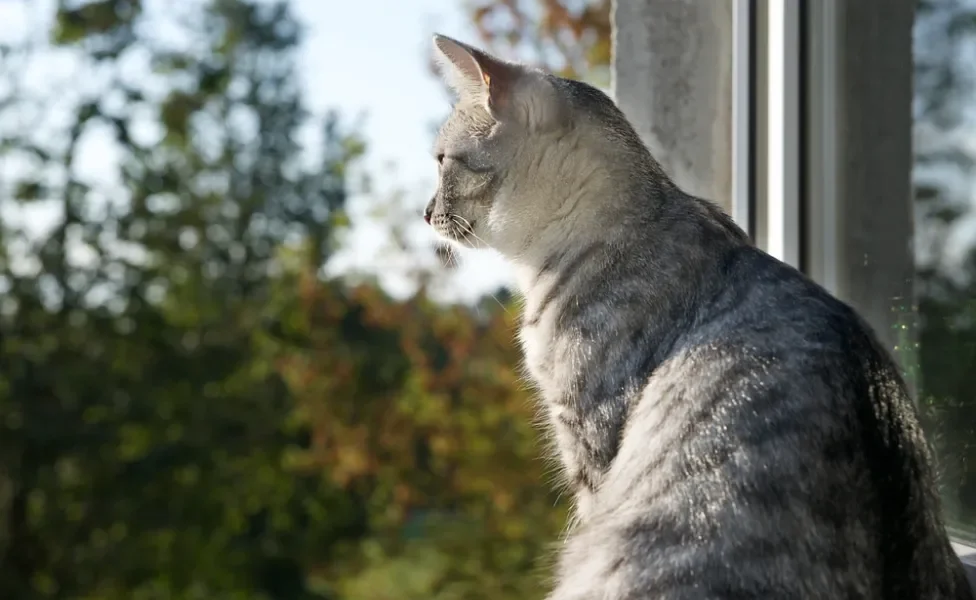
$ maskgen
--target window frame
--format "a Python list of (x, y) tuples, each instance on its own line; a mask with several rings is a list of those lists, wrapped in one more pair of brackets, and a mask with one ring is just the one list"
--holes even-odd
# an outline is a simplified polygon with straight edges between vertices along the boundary
[(756, 0), (733, 0), (732, 19), (732, 144), (731, 152), (732, 166), (731, 215), (740, 227), (747, 232), (753, 241), (757, 241), (758, 216), (756, 204), (757, 198), (757, 135), (757, 104), (753, 99), (758, 77), (756, 28), (757, 24)]
[[(840, 72), (846, 48), (839, 27), (849, 16), (841, 13), (847, 7), (839, 0), (734, 0), (733, 23), (733, 64), (740, 66), (734, 70), (733, 95), (733, 176), (757, 182), (755, 186), (733, 185), (732, 217), (749, 232), (760, 248), (805, 272), (832, 293), (856, 306), (843, 282), (851, 267), (845, 256), (845, 235), (851, 235), (852, 226), (845, 227), (844, 178), (856, 177), (845, 156), (843, 102), (858, 102)], [(976, 591), (976, 543), (950, 535), (953, 548), (962, 561)], [(914, 257), (890, 238), (883, 241), (882, 250), (891, 251), (898, 275), (914, 270)], [(912, 192), (909, 178), (902, 193), (884, 197), (889, 202), (908, 202), (893, 208), (895, 219), (907, 218), (910, 232)], [(864, 315), (877, 331), (899, 324), (904, 315), (875, 313)], [(892, 0), (860, 0), (880, 12), (894, 9)], [(911, 129), (911, 93), (904, 100), (907, 128)], [(911, 156), (910, 130), (902, 139), (909, 140), (896, 151)], [(910, 50), (912, 39), (909, 34), (893, 41)], [(746, 162), (740, 157), (750, 156), (748, 176), (740, 174)], [(904, 87), (891, 90), (897, 95)]]
[[(914, 258), (909, 241), (912, 236), (912, 95), (914, 0), (682, 0), (637, 0), (613, 3), (613, 97), (675, 181), (689, 192), (708, 197), (728, 211), (759, 247), (799, 268), (835, 295), (855, 307), (904, 366), (913, 364), (914, 339)], [(949, 533), (976, 587), (976, 542), (957, 539)], [(730, 167), (726, 182), (720, 163)]]

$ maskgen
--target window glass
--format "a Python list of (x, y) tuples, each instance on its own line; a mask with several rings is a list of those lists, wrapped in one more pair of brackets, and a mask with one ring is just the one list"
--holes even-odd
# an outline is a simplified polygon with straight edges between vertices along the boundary
[(916, 383), (925, 429), (937, 452), (945, 506), (953, 533), (960, 538), (976, 541), (976, 244), (976, 106), (974, 56), (976, 49), (976, 3), (961, 0), (922, 0), (917, 9), (914, 37), (915, 96), (913, 109), (914, 125), (914, 173), (915, 253), (918, 320), (918, 366)]

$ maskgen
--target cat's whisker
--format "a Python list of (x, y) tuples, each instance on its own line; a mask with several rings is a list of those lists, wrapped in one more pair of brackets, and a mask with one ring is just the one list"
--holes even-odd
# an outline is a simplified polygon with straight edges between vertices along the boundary
[(470, 229), (471, 229), (471, 223), (469, 220), (462, 216), (458, 214), (454, 213), (452, 213), (452, 217), (457, 221), (459, 221), (463, 224)]
[(490, 245), (482, 238), (476, 234), (470, 221), (460, 215), (452, 214), (453, 218), (462, 220), (462, 222), (455, 220), (455, 223), (465, 228), (465, 234), (470, 236), (483, 244), (486, 248), (490, 248)]
[(465, 235), (470, 235), (476, 237), (473, 232), (473, 228), (471, 224), (468, 220), (461, 216), (457, 214), (451, 213), (450, 217), (454, 224), (455, 224), (462, 229)]
[[(487, 247), (489, 247), (486, 242), (474, 233), (470, 221), (458, 215), (452, 213), (450, 217), (454, 223), (463, 228), (465, 235), (469, 235), (479, 241)], [(494, 293), (487, 294), (498, 304), (507, 315), (511, 315), (509, 308), (505, 304), (500, 301)], [(457, 234), (454, 232), (455, 240), (457, 242)]]

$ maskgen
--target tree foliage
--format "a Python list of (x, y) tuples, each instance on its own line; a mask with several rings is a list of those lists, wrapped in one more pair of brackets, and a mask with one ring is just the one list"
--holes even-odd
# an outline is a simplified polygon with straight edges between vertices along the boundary
[(395, 303), (376, 287), (319, 285), (311, 271), (295, 270), (283, 282), (285, 290), (302, 290), (292, 301), (296, 317), (287, 333), (288, 343), (269, 342), (268, 347), (295, 398), (296, 416), (308, 427), (308, 447), (291, 454), (289, 462), (300, 473), (326, 473), (330, 483), (352, 495), (364, 512), (371, 534), (343, 546), (347, 560), (318, 572), (323, 581), (337, 581), (341, 597), (349, 600), (527, 598), (542, 596), (547, 546), (557, 535), (564, 517), (546, 486), (545, 466), (540, 457), (530, 399), (512, 366), (519, 359), (512, 339), (515, 325), (513, 310), (484, 311), (478, 317), (470, 307), (436, 305), (422, 295)]
[(505, 46), (533, 54), (532, 60), (541, 62), (562, 76), (591, 78), (602, 84), (609, 84), (609, 68), (611, 60), (611, 0), (476, 0), (468, 4), (468, 10), (483, 41), (493, 46)]
[[(407, 301), (394, 301), (374, 286), (325, 279), (322, 269), (346, 220), (343, 209), (364, 143), (336, 114), (318, 118), (307, 111), (294, 69), (302, 31), (285, 2), (213, 0), (174, 4), (118, 0), (58, 3), (48, 46), (3, 47), (0, 93), (0, 455), (0, 598), (37, 599), (455, 599), (543, 597), (548, 547), (562, 526), (563, 509), (548, 489), (530, 402), (515, 373), (512, 309), (435, 305), (422, 291)], [(73, 60), (75, 77), (43, 87), (26, 83), (45, 60)]]
[[(277, 249), (297, 235), (316, 248), (315, 260), (322, 261), (346, 192), (342, 170), (361, 153), (361, 145), (332, 119), (318, 125), (324, 139), (313, 164), (295, 140), (303, 127), (316, 126), (303, 107), (292, 67), (300, 30), (285, 5), (218, 0), (184, 6), (182, 29), (190, 43), (181, 48), (138, 33), (144, 12), (139, 1), (61, 3), (46, 54), (68, 50), (83, 70), (75, 94), (49, 101), (37, 117), (62, 123), (55, 131), (40, 131), (24, 118), (5, 120), (3, 157), (17, 179), (4, 208), (24, 208), (52, 216), (53, 226), (42, 233), (5, 219), (2, 242), (7, 253), (0, 279), (7, 291), (0, 323), (0, 452), (4, 469), (0, 499), (0, 596), (7, 598), (306, 598), (303, 565), (324, 559), (349, 526), (322, 515), (354, 512), (342, 491), (321, 478), (295, 475), (281, 468), (282, 454), (301, 439), (287, 424), (292, 409), (286, 387), (271, 366), (254, 359), (254, 332), (273, 326), (280, 316), (266, 312)], [(77, 167), (98, 143), (116, 156), (94, 176)], [(36, 97), (10, 94), (3, 107), (8, 115), (27, 115)], [(15, 83), (43, 58), (34, 51), (3, 74)]]

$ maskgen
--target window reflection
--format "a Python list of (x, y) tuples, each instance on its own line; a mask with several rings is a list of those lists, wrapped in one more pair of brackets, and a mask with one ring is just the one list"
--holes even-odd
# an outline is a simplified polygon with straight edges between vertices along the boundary
[(926, 431), (937, 451), (945, 505), (954, 534), (976, 541), (976, 330), (976, 133), (976, 70), (972, 59), (976, 48), (976, 4), (959, 0), (922, 0), (918, 7), (915, 26), (914, 181), (916, 284), (919, 316), (919, 402)]

